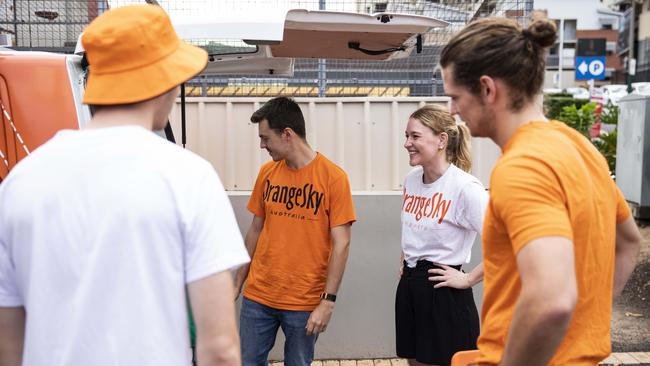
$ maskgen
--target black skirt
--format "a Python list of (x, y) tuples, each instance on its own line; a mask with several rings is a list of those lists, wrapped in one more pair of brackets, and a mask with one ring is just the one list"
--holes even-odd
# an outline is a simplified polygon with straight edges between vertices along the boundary
[[(452, 357), (457, 351), (476, 349), (476, 343), (479, 333), (479, 319), (471, 288), (465, 289), (457, 289), (446, 287), (434, 288), (435, 282), (429, 281), (427, 277), (434, 276), (426, 271), (430, 269), (439, 267), (429, 261), (418, 261), (415, 268), (408, 268), (405, 262), (403, 272), (397, 289), (395, 305), (396, 340), (396, 352), (398, 357), (412, 359), (422, 363), (437, 365), (449, 365)], [(451, 266), (459, 270), (461, 266)]]

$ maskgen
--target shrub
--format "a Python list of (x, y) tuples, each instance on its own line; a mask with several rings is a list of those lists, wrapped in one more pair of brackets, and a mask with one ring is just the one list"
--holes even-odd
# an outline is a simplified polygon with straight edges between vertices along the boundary
[(578, 109), (575, 104), (563, 107), (559, 115), (558, 119), (564, 122), (584, 135), (585, 137), (590, 138), (590, 131), (592, 126), (596, 119), (595, 112), (597, 108), (597, 104), (593, 103), (585, 103)]
[[(615, 175), (616, 158), (617, 130), (607, 133), (601, 133), (598, 137), (591, 139), (590, 132), (592, 126), (597, 120), (597, 104), (584, 100), (561, 97), (556, 98), (552, 95), (545, 99), (546, 114), (548, 118), (561, 121), (578, 131), (591, 141), (594, 145), (601, 153), (606, 158), (611, 175)], [(619, 113), (619, 108), (610, 103), (602, 108), (602, 112), (599, 118), (601, 123), (617, 125)]]
[(592, 139), (592, 142), (596, 147), (603, 155), (606, 158), (608, 165), (611, 176), (615, 174), (616, 166), (616, 159), (617, 137), (617, 130), (615, 130), (610, 133), (601, 134), (599, 137)]
[(548, 94), (544, 96), (544, 112), (547, 117), (551, 119), (559, 119), (560, 114), (565, 107), (573, 105), (579, 108), (583, 105), (588, 103), (589, 101), (585, 99), (575, 99), (569, 94)]

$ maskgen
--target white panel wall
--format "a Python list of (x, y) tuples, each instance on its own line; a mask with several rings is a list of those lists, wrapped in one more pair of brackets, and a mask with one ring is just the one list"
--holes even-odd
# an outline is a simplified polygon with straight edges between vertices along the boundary
[[(405, 126), (410, 113), (426, 103), (448, 103), (448, 98), (296, 98), (306, 118), (307, 138), (312, 147), (323, 153), (347, 170), (353, 188), (357, 222), (353, 225), (351, 250), (335, 311), (329, 329), (319, 337), (315, 355), (317, 359), (355, 359), (395, 357), (394, 299), (398, 276), (401, 229), (400, 221), (401, 181), (409, 170), (408, 157), (403, 147)], [(242, 234), (248, 229), (252, 215), (245, 209), (250, 192), (237, 192), (251, 189), (260, 164), (269, 159), (268, 154), (260, 149), (256, 126), (249, 122), (250, 115), (265, 102), (267, 98), (187, 98), (187, 147), (211, 161), (227, 188)], [(500, 152), (495, 144), (485, 139), (472, 139), (473, 172), (487, 187), (491, 170)], [(481, 261), (481, 245), (478, 239), (473, 248), (472, 262), (464, 267), (468, 272)], [(180, 123), (180, 108), (175, 108), (171, 119), (177, 142), (181, 142)], [(271, 360), (281, 360), (284, 337), (280, 331), (277, 341), (270, 355)], [(477, 308), (481, 308), (482, 284), (473, 288)]]
[[(403, 148), (405, 127), (409, 115), (418, 108), (427, 103), (448, 104), (448, 97), (415, 98), (296, 98), (305, 116), (308, 141), (312, 147), (345, 169), (349, 176), (353, 191), (399, 191), (404, 177), (411, 168), (408, 164), (408, 156)], [(249, 121), (251, 114), (265, 102), (268, 98), (186, 98), (186, 119), (187, 147), (211, 162), (219, 174), (227, 190), (236, 191), (246, 191), (252, 189), (260, 165), (270, 159), (267, 152), (260, 149), (257, 126)], [(500, 153), (496, 145), (487, 139), (472, 139), (473, 172), (488, 188), (490, 172)], [(171, 115), (172, 125), (177, 142), (181, 143), (181, 114), (178, 102)]]

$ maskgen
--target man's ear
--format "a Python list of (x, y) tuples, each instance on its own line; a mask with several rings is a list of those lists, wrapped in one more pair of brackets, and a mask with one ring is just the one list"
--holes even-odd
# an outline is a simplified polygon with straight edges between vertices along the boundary
[(495, 80), (489, 76), (484, 75), (479, 78), (481, 100), (482, 99), (484, 103), (494, 103), (496, 99), (497, 95), (497, 87)]
[(286, 138), (286, 139), (290, 139), (295, 133), (291, 128), (287, 127), (285, 128), (284, 128), (282, 132), (282, 136)]

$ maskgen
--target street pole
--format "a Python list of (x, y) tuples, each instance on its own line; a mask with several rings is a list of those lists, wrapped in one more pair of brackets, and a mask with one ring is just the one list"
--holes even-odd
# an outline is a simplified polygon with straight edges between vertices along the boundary
[(627, 90), (628, 94), (632, 93), (632, 79), (635, 72), (636, 71), (631, 68), (635, 67), (634, 54), (634, 42), (635, 12), (635, 8), (636, 0), (630, 0), (631, 4), (630, 25), (628, 38), (628, 51), (627, 74)]
[(19, 41), (18, 36), (18, 29), (17, 24), (18, 26), (17, 14), (18, 10), (17, 7), (16, 0), (13, 0), (13, 12), (14, 32), (14, 37), (15, 41), (14, 46), (18, 46)]
[(559, 54), (558, 75), (559, 75), (558, 82), (558, 89), (562, 90), (563, 68), (563, 59), (564, 39), (564, 18), (560, 19), (560, 33), (559, 37), (560, 39), (559, 50)]
[[(326, 97), (326, 59), (318, 59), (318, 97)], [(319, 0), (319, 10), (326, 10), (326, 0)]]
[[(72, 26), (70, 23), (72, 18), (74, 20), (77, 15), (76, 13), (74, 18), (72, 15), (71, 17), (70, 12), (70, 2), (69, 0), (65, 0), (64, 6), (65, 16), (64, 21), (66, 22), (65, 27), (65, 39), (60, 46), (64, 46), (66, 42), (73, 41), (73, 38), (76, 42), (75, 36), (74, 38)], [(51, 46), (55, 46), (54, 42)]]

